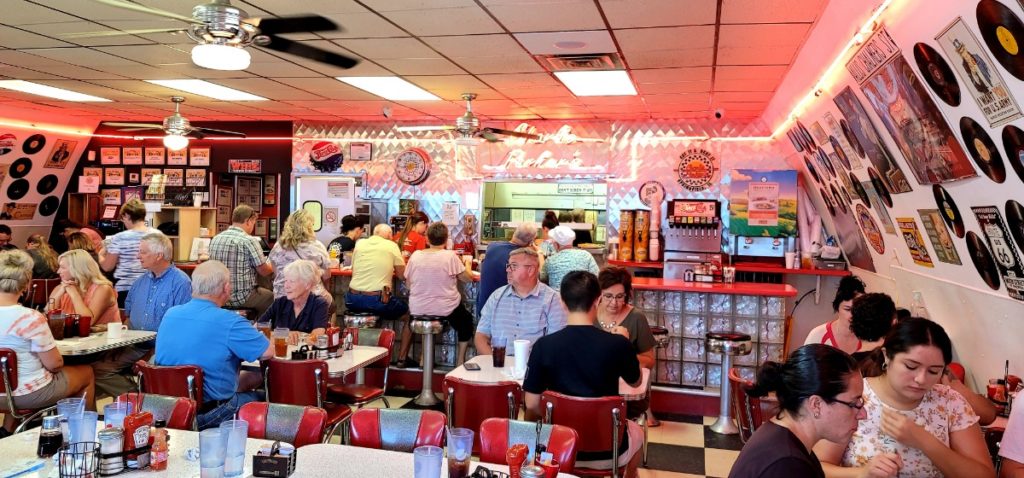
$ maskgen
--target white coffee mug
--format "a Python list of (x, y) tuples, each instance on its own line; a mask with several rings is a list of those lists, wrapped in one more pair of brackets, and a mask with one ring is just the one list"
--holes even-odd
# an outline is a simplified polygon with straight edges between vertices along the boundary
[(108, 323), (107, 326), (107, 338), (116, 339), (121, 338), (126, 330), (128, 330), (128, 326), (123, 324), (117, 323)]

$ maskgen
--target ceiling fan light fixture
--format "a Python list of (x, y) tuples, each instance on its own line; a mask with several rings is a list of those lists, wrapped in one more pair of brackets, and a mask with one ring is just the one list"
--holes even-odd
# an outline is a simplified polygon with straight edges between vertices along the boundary
[(163, 143), (166, 148), (171, 151), (179, 151), (185, 149), (189, 144), (189, 138), (183, 135), (177, 134), (168, 134), (163, 139)]
[(213, 43), (197, 44), (191, 51), (191, 57), (193, 62), (198, 66), (209, 69), (234, 71), (247, 69), (250, 65), (251, 59), (250, 53), (242, 47)]

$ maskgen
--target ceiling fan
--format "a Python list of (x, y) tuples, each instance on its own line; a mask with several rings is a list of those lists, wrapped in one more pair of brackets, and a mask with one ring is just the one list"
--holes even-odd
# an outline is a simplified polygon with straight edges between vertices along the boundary
[(178, 151), (188, 146), (190, 137), (202, 139), (209, 135), (218, 135), (242, 137), (246, 137), (245, 133), (202, 127), (192, 126), (187, 118), (183, 117), (180, 113), (180, 104), (184, 102), (186, 98), (175, 96), (170, 99), (175, 105), (174, 114), (165, 118), (161, 124), (149, 123), (113, 122), (103, 122), (102, 125), (122, 128), (117, 131), (132, 132), (154, 130), (159, 130), (164, 132), (163, 144), (171, 151)]
[(251, 56), (245, 48), (252, 45), (307, 58), (344, 69), (352, 68), (359, 63), (357, 59), (277, 36), (291, 33), (333, 31), (342, 29), (328, 18), (317, 15), (304, 15), (275, 18), (249, 17), (246, 12), (231, 5), (230, 0), (214, 0), (194, 7), (191, 17), (123, 0), (93, 0), (109, 6), (131, 10), (182, 21), (189, 25), (181, 28), (149, 29), (109, 32), (87, 32), (68, 34), (66, 38), (81, 38), (162, 33), (185, 33), (198, 44), (191, 50), (192, 61), (200, 67), (222, 70), (242, 70), (249, 67)]
[(499, 135), (510, 136), (534, 140), (539, 140), (541, 136), (532, 134), (509, 130), (488, 127), (480, 128), (479, 119), (473, 114), (471, 101), (478, 96), (473, 93), (463, 93), (462, 98), (466, 103), (466, 112), (461, 116), (457, 118), (454, 125), (405, 126), (396, 128), (397, 131), (408, 132), (433, 131), (456, 131), (460, 136), (456, 139), (468, 145), (475, 144), (474, 138), (482, 138), (489, 142), (501, 142)]

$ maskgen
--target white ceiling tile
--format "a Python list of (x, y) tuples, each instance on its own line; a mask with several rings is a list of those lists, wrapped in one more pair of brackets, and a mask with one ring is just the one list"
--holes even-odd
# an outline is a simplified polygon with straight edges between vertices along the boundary
[(717, 12), (717, 0), (600, 0), (600, 4), (612, 28), (651, 27), (685, 25), (709, 25), (715, 23)]
[(717, 59), (718, 63), (722, 65), (789, 65), (796, 55), (798, 50), (798, 46), (767, 46), (757, 45), (755, 46), (720, 47)]
[(539, 32), (573, 30), (582, 30), (603, 29), (605, 25), (600, 13), (592, 0), (565, 1), (552, 3), (533, 4), (528, 0), (520, 2), (504, 4), (494, 4), (485, 6), (505, 28), (512, 32)]
[(43, 5), (39, 5), (22, 0), (5, 0), (4, 12), (0, 23), (17, 26), (20, 25), (29, 25), (46, 22), (57, 22), (74, 21), (76, 18), (51, 9)]
[(60, 79), (61, 77), (44, 72), (40, 72), (29, 69), (2, 64), (0, 64), (0, 76), (12, 79), (30, 80), (51, 79)]
[(491, 91), (488, 87), (479, 80), (469, 75), (448, 75), (446, 76), (406, 76), (405, 79), (410, 82), (435, 94), (441, 91), (449, 93), (448, 97), (442, 96), (443, 99), (450, 100), (458, 100), (462, 92), (477, 93), (484, 90)]
[(97, 47), (96, 49), (109, 54), (120, 57), (134, 60), (144, 64), (158, 67), (166, 65), (176, 65), (191, 64), (191, 57), (189, 52), (173, 47), (162, 45), (127, 45), (123, 46), (111, 46)]
[(731, 0), (723, 2), (721, 20), (723, 24), (754, 23), (780, 23), (813, 22), (819, 17), (827, 0)]
[(704, 66), (713, 64), (715, 50), (711, 47), (680, 50), (676, 49), (665, 49), (643, 50), (625, 54), (626, 61), (630, 68), (678, 67)]
[(114, 66), (119, 67), (131, 68), (139, 65), (139, 63), (93, 49), (81, 47), (73, 48), (37, 49), (29, 51), (31, 54), (48, 58), (59, 61), (81, 66), (96, 67)]
[(803, 44), (811, 25), (807, 24), (759, 24), (757, 25), (722, 25), (719, 34), (719, 47), (744, 47), (748, 46), (769, 47), (792, 46)]
[(0, 45), (12, 49), (44, 48), (70, 46), (73, 46), (66, 42), (58, 40), (34, 33), (28, 30), (34, 30), (33, 26), (24, 26), (25, 30), (13, 27), (5, 26), (0, 25)]
[(638, 84), (637, 87), (639, 92), (644, 95), (654, 95), (678, 93), (692, 93), (707, 92), (711, 90), (711, 79), (706, 80), (671, 83), (658, 83)]
[(615, 30), (614, 35), (618, 40), (626, 60), (631, 68), (648, 68), (711, 65), (713, 60), (714, 26), (687, 26), (659, 28)]
[(382, 66), (394, 72), (399, 75), (438, 75), (461, 74), (466, 72), (455, 64), (443, 58), (434, 58), (408, 59), (386, 59), (378, 61)]
[[(45, 5), (55, 10), (84, 18), (88, 18), (95, 21), (110, 20), (120, 20), (133, 19), (140, 20), (153, 19), (152, 15), (140, 12), (109, 6), (100, 2), (76, 0), (45, 0)], [(184, 15), (188, 15), (188, 12), (176, 12)], [(160, 7), (166, 10), (168, 8)]]
[(676, 83), (681, 82), (711, 80), (712, 72), (712, 67), (695, 67), (693, 68), (672, 68), (650, 69), (631, 69), (629, 73), (636, 83), (640, 84), (659, 83)]
[(384, 38), (382, 39), (340, 39), (333, 42), (348, 50), (371, 60), (413, 58), (439, 58), (438, 54), (429, 47), (418, 40), (413, 38)]
[(468, 7), (475, 6), (474, 0), (362, 0), (362, 3), (366, 5), (371, 9), (380, 12), (387, 12), (409, 10), (420, 10), (428, 8), (447, 8)]
[[(366, 61), (362, 61), (353, 68), (346, 69), (314, 61), (306, 58), (270, 50), (259, 50), (264, 53), (280, 59), (306, 67), (327, 76), (368, 76), (388, 73), (378, 66)], [(305, 44), (336, 53), (352, 57), (359, 58), (359, 56), (346, 49), (326, 40), (304, 41)]]
[(469, 7), (447, 8), (432, 8), (428, 10), (412, 10), (392, 11), (385, 14), (391, 21), (415, 35), (424, 36), (459, 35), (498, 33), (502, 32), (501, 27), (479, 7), (475, 5)]
[(379, 38), (408, 36), (405, 32), (375, 13), (362, 13), (324, 14), (343, 28), (339, 31), (319, 32), (320, 36), (327, 39), (350, 38)]
[(735, 80), (731, 79), (725, 80), (720, 80), (716, 79), (714, 87), (717, 91), (774, 91), (780, 82), (779, 78), (769, 78), (765, 79), (747, 79)]
[(480, 79), (495, 89), (536, 87), (543, 86), (562, 86), (550, 73), (526, 73), (524, 74), (493, 74), (477, 75)]
[(496, 34), (492, 35), (452, 36), (429, 37), (422, 40), (441, 54), (450, 58), (471, 57), (489, 57), (524, 52), (513, 37), (507, 34)]
[(769, 101), (773, 94), (770, 92), (716, 92), (712, 95), (716, 103), (722, 102), (724, 103), (739, 102), (762, 103)]
[[(311, 92), (329, 99), (348, 100), (372, 100), (379, 99), (379, 97), (344, 83), (333, 78), (278, 78), (277, 81), (284, 83), (299, 89)], [(292, 101), (286, 102), (299, 106), (308, 107), (312, 106)]]
[(684, 93), (682, 94), (672, 94), (650, 95), (643, 97), (648, 106), (679, 104), (700, 104), (709, 105), (710, 93)]
[(781, 79), (789, 69), (789, 65), (770, 65), (766, 66), (717, 66), (715, 75), (717, 80), (773, 79)]
[(244, 4), (243, 10), (253, 6), (279, 16), (299, 15), (313, 13), (327, 16), (331, 14), (345, 14), (366, 12), (365, 8), (350, 0), (306, 0), (298, 3), (293, 0), (243, 0), (234, 2), (240, 6)]
[(511, 73), (525, 73), (544, 72), (544, 68), (539, 65), (534, 58), (525, 53), (519, 52), (510, 52), (488, 57), (463, 57), (453, 58), (453, 61), (471, 73), (476, 74)]
[(312, 92), (300, 90), (290, 86), (271, 80), (263, 78), (250, 78), (248, 79), (230, 79), (218, 80), (218, 84), (243, 91), (272, 100), (314, 100), (322, 97)]
[(523, 100), (524, 99), (549, 98), (560, 98), (564, 100), (573, 98), (572, 94), (563, 86), (532, 86), (534, 87), (511, 88), (504, 88), (497, 90), (501, 93), (510, 98)]
[(259, 61), (253, 60), (249, 67), (245, 70), (257, 76), (270, 77), (310, 78), (317, 77), (323, 77), (322, 73), (295, 63), (284, 61)]
[[(615, 44), (608, 30), (594, 30), (590, 31), (570, 31), (527, 33), (517, 33), (513, 35), (529, 53), (536, 55), (564, 55), (598, 53), (613, 53), (617, 51)], [(572, 46), (568, 47), (558, 46), (559, 42)]]
[[(151, 44), (155, 41), (143, 37), (132, 35), (109, 36), (76, 38), (66, 38), (66, 35), (73, 33), (114, 32), (118, 30), (95, 23), (86, 21), (75, 21), (70, 22), (35, 24), (31, 26), (32, 31), (55, 38), (61, 39), (70, 44), (85, 46), (132, 45)], [(164, 34), (160, 39), (169, 39), (174, 37)], [(182, 41), (180, 36), (174, 43)], [(136, 23), (144, 20), (135, 20)]]

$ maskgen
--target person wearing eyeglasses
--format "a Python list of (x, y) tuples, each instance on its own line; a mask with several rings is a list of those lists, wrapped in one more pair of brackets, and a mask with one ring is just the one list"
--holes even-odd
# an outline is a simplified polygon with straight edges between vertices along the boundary
[[(655, 347), (656, 343), (645, 314), (631, 305), (632, 289), (632, 276), (625, 268), (610, 266), (601, 270), (597, 276), (601, 290), (597, 310), (597, 321), (594, 325), (606, 331), (624, 336), (630, 341), (641, 367), (653, 369), (655, 365)], [(649, 399), (627, 402), (627, 416), (631, 418), (638, 416), (648, 409)], [(648, 426), (659, 426), (659, 423), (648, 410)]]
[[(540, 256), (533, 248), (523, 247), (510, 252), (506, 270), (509, 284), (498, 288), (490, 295), (482, 309), (474, 340), (475, 349), (480, 356), (492, 354), (491, 337), (501, 337), (507, 339), (507, 344), (511, 344), (518, 339), (525, 339), (535, 343), (540, 338), (563, 329), (567, 322), (567, 314), (557, 291), (539, 281)], [(512, 355), (513, 347), (509, 346), (506, 353)]]
[(865, 418), (855, 433), (845, 442), (821, 442), (815, 447), (828, 477), (896, 476), (896, 471), (891, 469), (892, 454), (900, 458), (899, 476), (920, 477), (993, 477), (995, 472), (976, 414), (961, 394), (939, 382), (952, 359), (951, 341), (942, 327), (934, 322), (921, 318), (910, 318), (901, 322), (887, 335), (881, 348), (877, 349), (869, 359), (880, 363), (881, 375), (864, 378)]
[[(769, 361), (762, 364), (755, 384), (745, 392), (750, 396), (763, 397), (772, 392), (776, 394), (780, 408), (779, 413), (761, 425), (743, 447), (729, 474), (729, 478), (763, 478), (826, 477), (813, 448), (820, 441), (831, 443), (846, 443), (858, 427), (858, 422), (865, 418), (862, 377), (853, 358), (842, 350), (823, 344), (808, 344), (796, 349), (784, 363)], [(899, 457), (895, 455), (884, 455), (884, 474), (870, 474), (866, 476), (894, 476), (899, 467)]]

